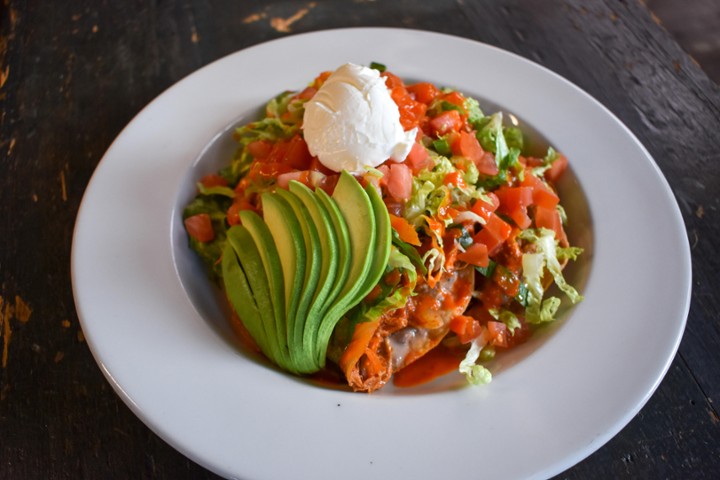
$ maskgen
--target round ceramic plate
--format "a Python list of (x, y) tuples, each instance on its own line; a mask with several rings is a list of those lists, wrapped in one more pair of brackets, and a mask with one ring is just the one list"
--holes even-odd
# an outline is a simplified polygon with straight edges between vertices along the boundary
[[(315, 478), (542, 478), (561, 472), (593, 452), (625, 426), (650, 397), (667, 370), (679, 344), (688, 311), (691, 278), (688, 243), (679, 210), (665, 179), (643, 146), (607, 109), (568, 81), (520, 57), (474, 41), (421, 31), (364, 28), (316, 32), (272, 41), (230, 55), (183, 79), (152, 102), (123, 130), (100, 163), (88, 187), (77, 219), (72, 254), (72, 274), (75, 299), (84, 334), (100, 367), (119, 395), (151, 429), (188, 457), (223, 476), (252, 479)], [(228, 161), (228, 128), (253, 118), (265, 101), (283, 90), (302, 88), (319, 73), (349, 62), (364, 64), (379, 61), (401, 77), (455, 87), (491, 106), (510, 112), (570, 158), (572, 170), (561, 191), (570, 219), (572, 239), (587, 249), (569, 276), (579, 285), (586, 300), (565, 312), (556, 324), (511, 357), (493, 366), (494, 381), (483, 387), (462, 387), (455, 377), (415, 389), (388, 388), (371, 395), (324, 387), (277, 371), (239, 349), (226, 329), (223, 310), (187, 245), (179, 215), (198, 177)]]

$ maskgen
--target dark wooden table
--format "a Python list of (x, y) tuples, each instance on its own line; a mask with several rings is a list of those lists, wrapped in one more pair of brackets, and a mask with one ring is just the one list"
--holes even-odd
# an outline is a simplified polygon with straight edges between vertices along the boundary
[(614, 112), (645, 144), (668, 179), (681, 207), (693, 255), (693, 296), (687, 327), (679, 352), (661, 386), (634, 420), (600, 450), (558, 477), (571, 479), (608, 478), (720, 478), (720, 320), (720, 225), (718, 221), (720, 189), (720, 90), (652, 18), (640, 0), (454, 1), (369, 0), (304, 2), (244, 0), (125, 2), (78, 0), (72, 2), (2, 1), (0, 19), (0, 312), (0, 479), (111, 478), (216, 478), (213, 474), (182, 456), (143, 425), (114, 393), (90, 355), (78, 323), (70, 283), (70, 251), (75, 216), (91, 174), (113, 139), (141, 108), (180, 78), (220, 57), (253, 44), (301, 32), (347, 26), (394, 26), (440, 31), (479, 40), (519, 54), (548, 67), (583, 88)]

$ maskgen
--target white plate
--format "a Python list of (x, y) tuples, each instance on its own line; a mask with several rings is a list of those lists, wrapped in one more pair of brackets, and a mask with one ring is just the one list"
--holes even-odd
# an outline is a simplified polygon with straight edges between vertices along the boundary
[[(663, 377), (677, 349), (688, 313), (691, 279), (688, 242), (679, 210), (665, 179), (643, 146), (608, 110), (578, 88), (548, 70), (512, 54), (469, 40), (421, 31), (363, 28), (325, 31), (289, 37), (249, 48), (224, 58), (183, 79), (147, 106), (123, 131), (102, 159), (87, 189), (76, 224), (72, 256), (73, 288), (82, 328), (98, 364), (119, 395), (148, 426), (181, 452), (220, 475), (252, 479), (315, 478), (544, 478), (563, 471), (596, 450), (620, 430), (644, 405)], [(179, 209), (199, 171), (210, 168), (207, 162), (193, 164), (213, 137), (241, 118), (248, 119), (265, 100), (281, 91), (301, 88), (322, 70), (331, 70), (348, 61), (365, 65), (378, 60), (402, 77), (455, 87), (515, 113), (568, 156), (592, 214), (592, 226), (583, 223), (578, 242), (590, 248), (578, 278), (586, 299), (509, 366), (501, 367), (490, 385), (480, 388), (389, 389), (370, 396), (320, 387), (284, 374), (255, 361), (237, 348), (225, 333), (201, 272), (194, 278), (179, 219)], [(568, 194), (583, 206), (581, 191), (575, 184)], [(223, 143), (222, 136), (209, 150)]]

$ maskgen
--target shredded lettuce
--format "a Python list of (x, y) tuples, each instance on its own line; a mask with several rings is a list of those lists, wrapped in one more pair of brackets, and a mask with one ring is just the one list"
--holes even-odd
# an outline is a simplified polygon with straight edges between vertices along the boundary
[(516, 329), (521, 327), (521, 324), (518, 318), (514, 313), (509, 310), (505, 309), (491, 309), (487, 311), (495, 320), (501, 322), (506, 325), (511, 335), (513, 334)]
[(466, 111), (468, 116), (467, 120), (471, 124), (475, 124), (481, 121), (485, 116), (480, 108), (479, 103), (477, 100), (471, 97), (466, 97), (464, 105)]
[[(580, 301), (584, 298), (570, 285), (566, 281), (562, 273), (562, 269), (558, 256), (557, 241), (553, 230), (542, 228), (540, 229), (529, 229), (520, 233), (519, 238), (535, 244), (538, 249), (538, 253), (525, 253), (522, 258), (523, 280), (527, 288), (527, 298), (526, 319), (531, 323), (539, 323), (552, 321), (560, 305), (560, 299), (556, 297), (550, 297), (543, 300), (544, 291), (542, 280), (545, 269), (551, 274), (555, 283), (568, 297), (573, 304)], [(578, 249), (564, 249), (562, 254), (569, 253), (575, 255), (579, 254)]]
[(482, 365), (476, 363), (485, 345), (482, 335), (471, 342), (470, 348), (466, 354), (465, 358), (461, 361), (458, 370), (459, 372), (464, 374), (468, 382), (473, 385), (480, 385), (489, 383), (492, 379), (492, 374), (487, 368)]
[(496, 112), (488, 117), (487, 123), (478, 131), (476, 135), (480, 143), (484, 150), (492, 152), (498, 161), (502, 160), (510, 152), (503, 131), (503, 116), (502, 112)]

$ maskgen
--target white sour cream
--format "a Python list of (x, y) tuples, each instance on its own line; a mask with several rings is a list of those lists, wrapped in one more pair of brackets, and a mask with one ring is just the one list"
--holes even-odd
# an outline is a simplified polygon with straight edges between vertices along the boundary
[(306, 103), (303, 124), (304, 136), (311, 154), (317, 157), (322, 164), (333, 171), (347, 170), (353, 173), (363, 172), (368, 167), (375, 167), (389, 159), (398, 162), (404, 161), (411, 149), (416, 137), (417, 128), (405, 132), (400, 122), (399, 110), (392, 98), (383, 78), (377, 70), (349, 63), (342, 66), (330, 75), (318, 92)]

